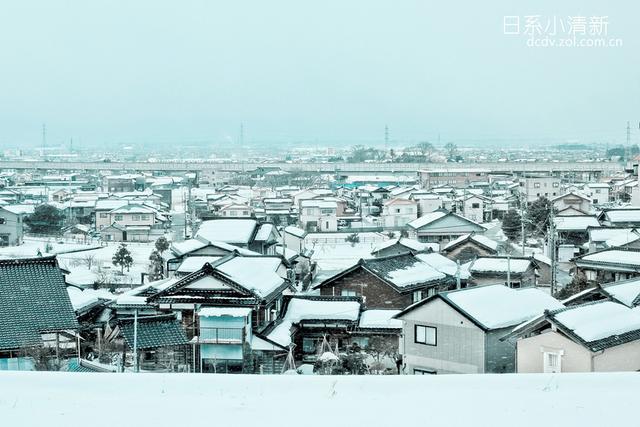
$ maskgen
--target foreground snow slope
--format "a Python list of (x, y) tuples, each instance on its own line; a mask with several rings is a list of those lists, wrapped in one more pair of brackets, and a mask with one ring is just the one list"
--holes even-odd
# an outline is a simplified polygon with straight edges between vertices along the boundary
[(80, 420), (90, 421), (91, 426), (112, 426), (119, 423), (141, 426), (212, 425), (253, 426), (300, 425), (308, 426), (347, 425), (376, 426), (511, 426), (571, 425), (591, 426), (636, 425), (635, 404), (640, 386), (640, 374), (630, 373), (602, 374), (398, 376), (361, 376), (345, 377), (284, 375), (280, 376), (207, 375), (189, 374), (105, 374), (4, 372), (0, 376), (0, 418), (2, 425), (63, 426), (75, 425)]

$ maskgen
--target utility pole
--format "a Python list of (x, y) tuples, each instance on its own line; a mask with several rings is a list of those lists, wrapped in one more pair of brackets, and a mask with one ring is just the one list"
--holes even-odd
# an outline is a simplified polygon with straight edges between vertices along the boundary
[(551, 271), (550, 290), (551, 296), (554, 296), (556, 289), (556, 270), (557, 266), (556, 257), (557, 253), (556, 248), (555, 232), (554, 215), (553, 205), (550, 211), (549, 243), (549, 245), (551, 264)]
[(133, 344), (134, 368), (134, 372), (139, 372), (138, 359), (137, 345), (138, 325), (138, 311), (137, 308), (134, 312), (134, 329)]
[(385, 137), (384, 135), (385, 141), (385, 151), (387, 150), (389, 141), (389, 129), (387, 125), (385, 125)]
[(460, 261), (458, 260), (456, 260), (456, 289), (461, 289), (461, 280), (460, 276), (461, 272), (460, 271)]
[(43, 158), (45, 154), (46, 140), (46, 125), (44, 122), (42, 125), (42, 140), (41, 144), (42, 144), (41, 151), (41, 155)]
[(526, 199), (524, 204), (523, 205), (521, 201), (521, 236), (522, 254), (523, 258), (525, 255), (525, 228), (526, 206), (527, 204)]
[(511, 287), (511, 269), (510, 256), (511, 255), (507, 254), (507, 285), (510, 289)]

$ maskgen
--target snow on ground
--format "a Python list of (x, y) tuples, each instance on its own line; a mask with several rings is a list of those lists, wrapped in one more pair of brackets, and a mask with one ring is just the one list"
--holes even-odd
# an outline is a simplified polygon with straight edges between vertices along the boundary
[[(50, 238), (39, 238), (25, 237), (23, 243), (18, 246), (10, 246), (0, 248), (0, 258), (33, 258), (38, 256), (38, 250), (44, 256), (84, 250), (101, 247), (96, 244), (86, 244), (67, 242), (62, 239)], [(49, 252), (47, 252), (47, 245), (51, 246)]]
[[(21, 372), (1, 372), (0, 383), (7, 392), (0, 395), (0, 415), (3, 425), (65, 427), (88, 419), (93, 427), (112, 426), (119, 420), (125, 420), (125, 424), (157, 427), (183, 425), (228, 424), (238, 427), (255, 426), (257, 421), (265, 425), (288, 424), (288, 420), (303, 420), (306, 427), (333, 425), (392, 426), (412, 426), (427, 423), (436, 426), (514, 426), (523, 427), (547, 425), (582, 426), (630, 426), (638, 424), (634, 410), (640, 375), (634, 373), (578, 374), (378, 376), (228, 375), (198, 374), (108, 374)], [(111, 408), (105, 413), (95, 412), (101, 407)], [(424, 408), (429, 404), (421, 416), (415, 408)]]

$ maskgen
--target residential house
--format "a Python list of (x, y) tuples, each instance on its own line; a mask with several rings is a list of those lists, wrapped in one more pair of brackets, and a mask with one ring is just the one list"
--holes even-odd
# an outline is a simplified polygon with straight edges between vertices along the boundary
[(598, 283), (609, 283), (636, 277), (640, 275), (640, 249), (625, 249), (611, 248), (583, 255), (573, 259), (577, 274), (583, 273), (588, 281)]
[(640, 370), (640, 360), (636, 357), (640, 349), (640, 322), (639, 309), (635, 304), (629, 305), (611, 300), (603, 300), (547, 311), (536, 320), (520, 326), (509, 337), (517, 337), (517, 373), (524, 373), (599, 372), (636, 371)]
[(276, 227), (271, 223), (258, 221), (256, 218), (219, 218), (202, 222), (194, 236), (202, 242), (222, 242), (263, 254), (270, 255), (275, 253), (275, 245), (280, 241), (280, 235)]
[(588, 215), (591, 210), (591, 201), (588, 197), (576, 192), (570, 192), (550, 199), (553, 206), (557, 211), (557, 216), (565, 216)]
[(406, 226), (410, 222), (417, 218), (417, 204), (415, 201), (406, 199), (395, 198), (386, 201), (383, 205), (382, 216), (384, 227), (389, 228), (398, 228)]
[(501, 284), (511, 288), (516, 288), (533, 287), (537, 285), (538, 274), (537, 271), (538, 267), (537, 263), (533, 258), (519, 257), (495, 256), (497, 257), (480, 257), (472, 261), (464, 266), (468, 271), (471, 276), (470, 283), (476, 285)]
[(610, 188), (611, 190), (610, 184), (606, 183), (587, 183), (585, 186), (585, 190), (588, 196), (592, 199), (592, 203), (595, 205), (600, 205), (608, 203), (610, 200)]
[(640, 208), (618, 208), (614, 209), (605, 209), (599, 214), (598, 219), (603, 226), (629, 227), (640, 228)]
[(51, 364), (56, 358), (39, 358), (40, 351), (32, 349), (42, 348), (49, 349), (51, 356), (58, 355), (58, 359), (64, 360), (72, 355), (77, 356), (76, 339), (75, 335), (78, 328), (78, 323), (66, 287), (63, 272), (59, 267), (55, 257), (41, 257), (37, 258), (12, 259), (0, 260), (0, 325), (0, 358), (14, 359), (7, 364), (22, 370), (55, 368)]
[(346, 269), (314, 286), (314, 290), (319, 290), (321, 296), (354, 296), (361, 297), (365, 306), (371, 309), (402, 309), (415, 302), (455, 285), (455, 281), (451, 276), (423, 261), (419, 257), (408, 253), (388, 257), (371, 259), (362, 259), (355, 265), (350, 268)]
[(435, 243), (424, 243), (411, 239), (403, 237), (394, 239), (391, 239), (379, 244), (371, 253), (373, 255), (378, 258), (392, 256), (410, 252), (415, 254), (420, 253), (433, 251), (434, 252), (439, 252), (439, 244)]
[(410, 306), (394, 317), (403, 321), (403, 332), (400, 347), (403, 358), (403, 373), (408, 374), (487, 373), (512, 373), (516, 371), (516, 356), (514, 346), (509, 342), (501, 341), (501, 338), (519, 324), (541, 314), (544, 310), (561, 308), (562, 304), (543, 291), (535, 288), (521, 289), (513, 289), (500, 285), (491, 285), (439, 293)]
[(416, 239), (421, 242), (434, 242), (444, 244), (461, 236), (472, 232), (481, 233), (485, 231), (485, 227), (477, 223), (452, 212), (444, 210), (438, 210), (418, 218), (408, 224), (409, 236)]
[(442, 253), (450, 259), (463, 263), (468, 262), (480, 257), (488, 257), (498, 255), (498, 242), (492, 240), (482, 235), (473, 233), (465, 234), (450, 242), (442, 248)]
[(543, 174), (526, 174), (519, 178), (519, 186), (518, 188), (521, 198), (529, 203), (533, 202), (540, 198), (544, 197), (550, 199), (560, 195), (560, 187), (561, 179), (555, 176)]
[(24, 218), (28, 215), (33, 212), (33, 206), (27, 205), (5, 205), (0, 207), (0, 246), (13, 246), (22, 244), (24, 233)]

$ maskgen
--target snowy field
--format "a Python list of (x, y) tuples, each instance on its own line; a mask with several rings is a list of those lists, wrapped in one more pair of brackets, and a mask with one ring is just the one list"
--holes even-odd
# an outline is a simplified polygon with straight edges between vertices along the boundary
[(634, 410), (640, 383), (640, 375), (635, 373), (540, 375), (356, 376), (264, 376), (173, 374), (106, 374), (1, 372), (0, 418), (2, 425), (31, 426), (67, 426), (81, 423), (93, 426), (133, 425), (154, 427), (183, 425), (268, 426), (292, 425), (315, 426), (498, 426), (599, 426), (638, 425)]

